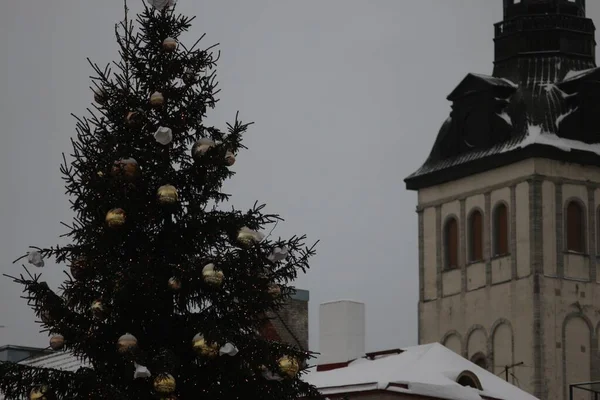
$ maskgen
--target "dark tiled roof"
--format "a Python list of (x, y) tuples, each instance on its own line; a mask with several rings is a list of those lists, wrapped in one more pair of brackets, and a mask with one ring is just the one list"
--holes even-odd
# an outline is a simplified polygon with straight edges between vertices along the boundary
[[(512, 152), (519, 152), (522, 148), (535, 144), (546, 146), (552, 146), (567, 150), (565, 143), (561, 141), (561, 134), (557, 121), (572, 110), (569, 104), (569, 99), (577, 86), (584, 80), (600, 73), (600, 68), (593, 68), (577, 73), (573, 72), (566, 74), (564, 81), (554, 82), (549, 80), (557, 76), (550, 73), (540, 75), (518, 85), (504, 79), (476, 74), (469, 74), (448, 98), (456, 96), (459, 89), (469, 95), (475, 92), (461, 87), (471, 78), (470, 87), (478, 87), (474, 79), (487, 83), (491, 87), (512, 87), (517, 89), (507, 99), (507, 104), (501, 115), (510, 125), (509, 133), (499, 140), (493, 140), (490, 145), (471, 149), (459, 148), (448, 154), (449, 143), (456, 143), (462, 140), (460, 136), (462, 131), (461, 122), (453, 119), (452, 115), (443, 123), (429, 157), (419, 169), (406, 178), (407, 188), (412, 189), (427, 186), (417, 182), (427, 180), (428, 175), (441, 174), (460, 165), (464, 170), (468, 169), (467, 165), (475, 161), (481, 166), (485, 159)], [(585, 151), (587, 146), (576, 146), (576, 150)], [(437, 177), (436, 182), (444, 181), (443, 177)], [(481, 132), (485, 135), (492, 135), (492, 132)], [(596, 149), (589, 148), (591, 152), (596, 153)], [(535, 139), (531, 135), (541, 135)], [(480, 172), (475, 168), (472, 173)]]

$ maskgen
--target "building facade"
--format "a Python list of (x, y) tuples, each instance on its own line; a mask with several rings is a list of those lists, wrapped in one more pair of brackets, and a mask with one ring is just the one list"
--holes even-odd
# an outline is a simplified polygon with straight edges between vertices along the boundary
[(418, 191), (420, 301), (419, 306), (419, 343), (428, 343), (437, 341), (495, 374), (506, 374), (513, 383), (542, 399), (568, 399), (568, 384), (600, 379), (598, 343), (600, 336), (600, 211), (600, 97), (600, 69), (596, 68), (594, 25), (585, 15), (585, 0), (504, 0), (504, 20), (495, 25), (495, 62), (492, 76), (468, 74), (448, 97), (453, 110), (443, 125), (426, 162), (405, 180), (408, 189)]
[(328, 400), (425, 400), (537, 400), (533, 396), (506, 382), (503, 378), (483, 369), (438, 343), (432, 343), (415, 346), (365, 353), (365, 307), (363, 303), (347, 300), (342, 300), (320, 304), (319, 320), (320, 354), (315, 365), (303, 379), (316, 387)]

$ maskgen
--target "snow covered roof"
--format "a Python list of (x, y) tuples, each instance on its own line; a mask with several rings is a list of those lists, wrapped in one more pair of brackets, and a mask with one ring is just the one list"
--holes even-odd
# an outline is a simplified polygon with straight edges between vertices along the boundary
[(21, 364), (41, 368), (49, 368), (73, 372), (77, 371), (81, 367), (89, 367), (89, 365), (68, 352), (57, 352), (51, 354), (25, 360), (19, 363)]
[[(425, 396), (451, 400), (480, 400), (485, 399), (536, 400), (536, 398), (464, 358), (438, 343), (405, 348), (400, 354), (385, 355), (374, 359), (361, 358), (352, 362), (346, 367), (325, 371), (312, 370), (304, 377), (305, 381), (314, 385), (326, 396), (336, 394), (377, 390)], [(457, 379), (466, 371), (470, 372), (478, 378), (482, 390), (457, 384)]]

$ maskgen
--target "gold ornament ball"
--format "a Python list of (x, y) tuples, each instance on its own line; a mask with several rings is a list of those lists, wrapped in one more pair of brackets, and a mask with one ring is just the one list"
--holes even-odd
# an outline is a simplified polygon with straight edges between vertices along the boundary
[(277, 297), (281, 295), (281, 288), (280, 286), (276, 284), (273, 284), (269, 286), (268, 291), (269, 294), (274, 297)]
[(136, 338), (132, 335), (128, 333), (124, 334), (126, 335), (123, 335), (118, 339), (117, 344), (117, 349), (119, 353), (123, 354), (134, 351), (137, 347), (138, 342)]
[(30, 391), (29, 395), (29, 399), (32, 400), (47, 400), (48, 398), (49, 390), (48, 386), (44, 385), (39, 386), (35, 387)]
[(162, 107), (164, 104), (165, 100), (163, 95), (159, 92), (154, 92), (150, 97), (150, 104), (154, 107)]
[(55, 335), (50, 338), (50, 342), (49, 343), (51, 348), (56, 351), (62, 349), (64, 345), (64, 337), (61, 335)]
[(192, 150), (193, 151), (191, 151), (193, 159), (197, 162), (199, 162), (201, 158), (211, 147), (215, 146), (215, 142), (212, 140), (207, 138), (203, 138), (199, 140), (193, 145)]
[(140, 174), (140, 169), (138, 164), (136, 160), (132, 158), (122, 159), (114, 162), (113, 166), (111, 170), (111, 175), (117, 178), (121, 178), (128, 181), (132, 181), (136, 179)]
[(81, 279), (85, 271), (86, 264), (85, 260), (86, 259), (80, 258), (73, 261), (70, 266), (70, 271), (72, 276), (76, 279)]
[(240, 245), (244, 247), (250, 247), (255, 244), (261, 241), (264, 236), (260, 233), (252, 230), (247, 227), (242, 227), (237, 235), (237, 240)]
[(181, 288), (181, 281), (176, 277), (171, 277), (168, 282), (168, 285), (171, 290), (177, 292), (175, 291), (179, 291)]
[(232, 166), (234, 165), (236, 160), (235, 156), (232, 151), (227, 151), (225, 157), (225, 162), (227, 166)]
[(205, 266), (202, 271), (203, 280), (208, 284), (219, 288), (222, 284), (224, 279), (224, 275), (222, 271), (215, 269), (215, 265), (211, 263)]
[(157, 191), (157, 197), (159, 204), (166, 205), (170, 205), (175, 204), (178, 200), (178, 191), (174, 186), (170, 185), (162, 185)]
[(163, 41), (162, 46), (163, 50), (167, 52), (172, 52), (176, 50), (178, 42), (173, 38), (169, 37)]
[(143, 114), (137, 111), (129, 111), (125, 119), (126, 125), (132, 128), (138, 128), (142, 126), (143, 120)]
[(118, 228), (125, 225), (125, 211), (121, 208), (114, 208), (106, 213), (106, 223), (109, 228)]
[(106, 310), (104, 305), (101, 300), (97, 300), (92, 303), (90, 309), (93, 315), (97, 318), (103, 318), (105, 314)]
[(294, 358), (285, 356), (280, 358), (278, 362), (279, 368), (282, 373), (288, 377), (291, 378), (295, 377), (298, 373), (300, 369), (299, 362)]
[(218, 355), (219, 350), (219, 346), (215, 343), (208, 343), (205, 339), (201, 334), (197, 334), (193, 339), (193, 348), (196, 353), (201, 356), (214, 357)]
[(165, 395), (169, 394), (175, 391), (176, 387), (176, 382), (173, 376), (169, 374), (161, 374), (155, 378), (154, 383), (154, 388), (156, 392), (160, 394)]

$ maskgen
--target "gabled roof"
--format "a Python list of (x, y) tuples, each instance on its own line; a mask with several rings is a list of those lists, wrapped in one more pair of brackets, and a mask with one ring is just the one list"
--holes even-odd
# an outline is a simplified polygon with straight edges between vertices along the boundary
[(481, 74), (469, 73), (446, 98), (451, 101), (471, 93), (497, 88), (504, 89), (507, 93), (511, 93), (515, 91), (517, 87), (513, 82), (503, 78), (498, 78)]
[[(387, 355), (372, 359), (362, 358), (352, 362), (346, 367), (328, 371), (318, 372), (314, 369), (304, 377), (304, 380), (316, 386), (324, 396), (375, 390), (380, 390), (453, 400), (478, 400), (487, 399), (510, 400), (536, 400), (536, 398), (460, 356), (439, 343), (429, 344), (405, 348), (400, 354)], [(457, 384), (457, 380), (466, 371), (475, 375), (482, 386), (482, 390)]]

